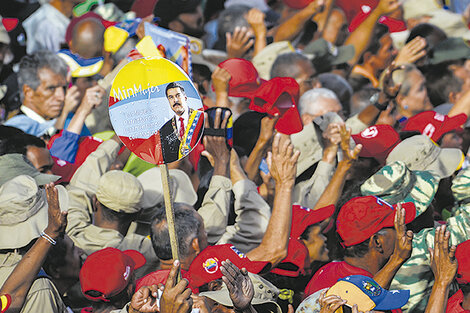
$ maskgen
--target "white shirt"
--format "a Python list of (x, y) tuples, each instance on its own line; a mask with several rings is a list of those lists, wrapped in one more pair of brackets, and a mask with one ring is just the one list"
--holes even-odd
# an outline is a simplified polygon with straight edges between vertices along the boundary
[(46, 49), (55, 52), (59, 51), (61, 43), (65, 43), (65, 38), (66, 30), (70, 22), (69, 18), (64, 15), (58, 10), (50, 4), (44, 4), (22, 23), (27, 35), (27, 53), (30, 54), (36, 51)]

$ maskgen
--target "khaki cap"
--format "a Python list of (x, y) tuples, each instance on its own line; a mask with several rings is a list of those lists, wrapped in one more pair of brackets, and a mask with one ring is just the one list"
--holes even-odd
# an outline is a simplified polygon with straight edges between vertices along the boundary
[(97, 200), (108, 208), (117, 212), (121, 212), (131, 214), (141, 211), (141, 201), (143, 194), (143, 187), (134, 175), (118, 170), (113, 170), (108, 172), (107, 172), (100, 177), (96, 194)]
[(440, 148), (428, 137), (424, 135), (417, 135), (406, 139), (396, 146), (390, 153), (386, 161), (387, 165), (396, 161), (403, 161), (408, 168), (413, 171), (430, 171), (440, 179), (443, 178), (448, 177), (461, 167), (464, 159), (464, 155), (459, 149), (449, 148)]
[[(32, 177), (25, 175), (20, 175), (3, 184), (0, 188), (0, 249), (14, 249), (24, 247), (32, 240), (39, 237), (41, 232), (45, 229), (48, 223), (48, 206), (45, 189), (39, 188)], [(60, 207), (63, 212), (68, 209), (68, 193), (62, 185), (55, 186), (58, 191)]]
[[(146, 171), (137, 177), (143, 188), (143, 195), (141, 203), (143, 210), (139, 217), (139, 220), (150, 221), (157, 208), (164, 207), (164, 197), (160, 167), (155, 167)], [(197, 195), (194, 189), (191, 181), (187, 174), (181, 170), (177, 169), (169, 169), (169, 177), (170, 191), (174, 202), (183, 203), (193, 206), (197, 200)]]
[(37, 185), (40, 186), (44, 185), (48, 183), (54, 182), (61, 178), (61, 176), (54, 175), (44, 174), (38, 171), (27, 159), (23, 154), (6, 154), (0, 157), (0, 187), (6, 182), (20, 175), (26, 175), (31, 176), (35, 180)]
[(254, 66), (258, 72), (259, 76), (263, 79), (268, 80), (271, 78), (270, 75), (271, 68), (274, 62), (279, 55), (286, 53), (295, 52), (295, 50), (289, 41), (281, 41), (279, 42), (275, 42), (268, 45), (262, 50), (254, 57), (253, 56), (252, 62)]

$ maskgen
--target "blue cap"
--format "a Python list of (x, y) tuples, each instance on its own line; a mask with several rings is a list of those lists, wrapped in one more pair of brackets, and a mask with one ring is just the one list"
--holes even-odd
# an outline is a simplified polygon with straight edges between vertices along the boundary
[(371, 278), (366, 276), (360, 275), (353, 275), (343, 278), (339, 279), (338, 282), (342, 281), (350, 283), (357, 287), (368, 297), (376, 304), (374, 310), (392, 310), (400, 308), (407, 303), (410, 296), (410, 290), (387, 290), (383, 288), (376, 282)]

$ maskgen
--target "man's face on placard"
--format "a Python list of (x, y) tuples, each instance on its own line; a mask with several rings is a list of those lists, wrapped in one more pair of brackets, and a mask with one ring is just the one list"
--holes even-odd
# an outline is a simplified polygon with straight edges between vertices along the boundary
[(184, 92), (178, 87), (174, 88), (172, 88), (167, 90), (167, 98), (169, 102), (171, 108), (175, 113), (176, 115), (180, 116), (184, 114), (186, 112), (187, 108), (187, 98)]

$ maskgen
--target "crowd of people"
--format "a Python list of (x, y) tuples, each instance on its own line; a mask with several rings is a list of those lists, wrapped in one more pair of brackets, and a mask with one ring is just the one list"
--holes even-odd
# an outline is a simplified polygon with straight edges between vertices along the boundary
[[(350, 313), (369, 312), (444, 313), (470, 312), (470, 25), (470, 0), (461, 0), (41, 0), (11, 0), (0, 5), (0, 312), (169, 312)], [(155, 149), (160, 151), (160, 162), (166, 162), (174, 218), (167, 216), (164, 187), (166, 168), (145, 161), (133, 142), (115, 133), (108, 112), (112, 84), (121, 69), (134, 60), (158, 56), (168, 58), (183, 69), (193, 84), (169, 80), (163, 87), (171, 115), (159, 131)], [(197, 93), (204, 107), (197, 111), (191, 104)], [(178, 250), (169, 238), (173, 219)], [(164, 69), (154, 75), (168, 76)]]

